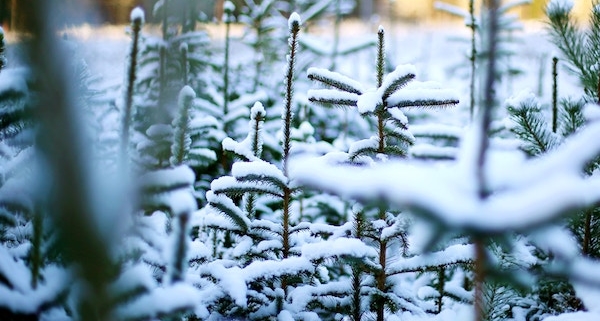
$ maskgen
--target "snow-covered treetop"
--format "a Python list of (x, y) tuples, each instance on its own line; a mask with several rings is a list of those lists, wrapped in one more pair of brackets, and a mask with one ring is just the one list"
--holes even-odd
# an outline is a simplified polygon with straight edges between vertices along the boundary
[(294, 12), (290, 15), (290, 16), (288, 20), (288, 26), (289, 30), (291, 30), (296, 27), (300, 26), (302, 22), (300, 17), (298, 13)]
[(142, 25), (145, 21), (145, 15), (143, 9), (139, 7), (135, 7), (131, 12), (130, 17), (131, 22), (135, 22), (134, 23), (138, 22)]
[(187, 43), (186, 42), (182, 42), (179, 47), (179, 51), (182, 52), (186, 51), (185, 52), (189, 51), (189, 48)]
[(253, 106), (250, 111), (251, 117), (252, 119), (256, 119), (260, 114), (263, 118), (266, 114), (265, 109), (261, 102), (255, 102), (255, 103)]
[(235, 18), (234, 19), (233, 13), (235, 9), (235, 5), (230, 1), (225, 1), (223, 6), (223, 10), (222, 21), (226, 23), (229, 23), (234, 22)]
[(235, 9), (235, 5), (230, 1), (225, 1), (224, 6), (223, 4), (223, 9), (225, 12), (232, 13)]
[(196, 97), (196, 93), (195, 92), (190, 86), (186, 85), (181, 89), (179, 97), (180, 100), (189, 99), (193, 99)]

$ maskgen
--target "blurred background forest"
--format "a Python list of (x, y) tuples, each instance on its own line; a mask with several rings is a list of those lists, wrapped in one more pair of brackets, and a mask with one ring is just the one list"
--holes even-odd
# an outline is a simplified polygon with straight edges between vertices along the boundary
[[(144, 8), (146, 12), (150, 12), (156, 0), (62, 0), (63, 6), (61, 10), (72, 20), (63, 22), (68, 25), (75, 24), (122, 24), (127, 23), (131, 9), (137, 6)], [(451, 19), (448, 15), (434, 9), (434, 3), (440, 0), (357, 0), (357, 5), (351, 16), (364, 20), (368, 20), (375, 16), (409, 22), (420, 21), (447, 21)], [(26, 13), (27, 9), (30, 5), (31, 0), (0, 0), (0, 22), (5, 30), (15, 30), (22, 29), (27, 23), (28, 17)], [(222, 13), (223, 0), (181, 0), (193, 3), (198, 11), (204, 13), (209, 21), (221, 17)], [(544, 8), (548, 0), (533, 0), (531, 5), (519, 7), (516, 12), (524, 19), (531, 19), (538, 20), (543, 18)], [(574, 9), (575, 15), (582, 17), (588, 12), (593, 0), (578, 0)], [(466, 8), (469, 0), (443, 0), (442, 2), (458, 5)], [(244, 0), (232, 0), (236, 5), (237, 10), (241, 10)]]

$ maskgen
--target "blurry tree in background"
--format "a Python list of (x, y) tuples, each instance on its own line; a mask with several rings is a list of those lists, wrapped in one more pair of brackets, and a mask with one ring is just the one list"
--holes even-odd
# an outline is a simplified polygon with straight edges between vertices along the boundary
[[(142, 7), (147, 13), (151, 13), (157, 0), (61, 0), (61, 10), (70, 15), (70, 20), (64, 23), (69, 24), (79, 24), (83, 23), (100, 24), (104, 23), (121, 24), (128, 23), (129, 12), (136, 6)], [(380, 17), (386, 17), (391, 12), (397, 13), (395, 18), (411, 21), (426, 19), (443, 19), (444, 17), (435, 13), (434, 6), (435, 0), (356, 0), (356, 6), (352, 15), (364, 21), (371, 21)], [(0, 0), (0, 24), (6, 29), (21, 29), (26, 25), (27, 17), (24, 13), (25, 9), (29, 6), (32, 0)], [(209, 21), (216, 20), (221, 20), (223, 13), (223, 0), (175, 0), (172, 2), (190, 1), (196, 5), (198, 11), (203, 13), (202, 19)], [(543, 18), (544, 8), (549, 0), (533, 0), (531, 5), (525, 7), (517, 12), (522, 18), (539, 20)], [(591, 1), (579, 1), (574, 11), (577, 16), (584, 16), (590, 10)], [(244, 6), (244, 0), (232, 0), (236, 8), (235, 16), (239, 14)], [(448, 1), (454, 5), (465, 6), (468, 1), (460, 0)], [(282, 1), (294, 5), (297, 0)]]

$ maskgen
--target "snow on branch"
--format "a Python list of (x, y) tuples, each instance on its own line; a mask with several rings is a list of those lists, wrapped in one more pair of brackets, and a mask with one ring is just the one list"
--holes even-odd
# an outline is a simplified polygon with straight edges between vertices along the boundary
[(272, 195), (278, 197), (282, 197), (282, 192), (280, 188), (273, 184), (256, 184), (256, 182), (249, 181), (241, 182), (230, 176), (224, 176), (212, 181), (211, 184), (211, 189), (215, 194), (222, 193), (231, 196), (241, 196), (247, 193), (259, 193)]
[(119, 306), (116, 310), (116, 318), (122, 320), (160, 319), (177, 311), (187, 311), (191, 310), (202, 302), (202, 298), (198, 289), (191, 285), (183, 283), (177, 283), (173, 285), (165, 288), (157, 287), (147, 294), (132, 302), (123, 306)]
[(469, 17), (469, 12), (457, 6), (446, 3), (440, 1), (436, 1), (434, 4), (435, 9), (446, 12), (450, 14), (461, 18), (465, 18)]
[(416, 77), (416, 69), (413, 65), (407, 64), (405, 65), (398, 65), (394, 71), (386, 75), (381, 86), (378, 91), (383, 100), (386, 100), (390, 95), (406, 85)]
[(307, 94), (309, 101), (312, 102), (322, 104), (329, 104), (343, 106), (356, 106), (358, 100), (360, 96), (356, 94), (347, 92), (330, 89), (310, 89)]
[(307, 72), (308, 77), (310, 80), (317, 81), (329, 86), (336, 88), (345, 92), (352, 93), (359, 95), (364, 91), (362, 84), (350, 78), (339, 73), (330, 71), (326, 69), (322, 68), (310, 67)]
[(143, 190), (151, 192), (162, 192), (169, 191), (181, 188), (186, 188), (192, 185), (195, 179), (195, 173), (187, 166), (183, 165), (174, 168), (170, 168), (149, 172), (143, 175), (140, 179), (140, 184)]
[(409, 272), (421, 272), (433, 269), (437, 269), (441, 266), (447, 266), (457, 264), (466, 264), (471, 263), (473, 259), (474, 247), (470, 244), (456, 244), (458, 245), (453, 245), (441, 251), (437, 252), (400, 259), (396, 262), (390, 265), (388, 270), (388, 274), (391, 275)]
[[(211, 206), (220, 212), (233, 221), (236, 226), (244, 231), (246, 231), (250, 225), (250, 221), (243, 212), (244, 211), (240, 210), (230, 198), (222, 194), (216, 194), (212, 191), (206, 191), (206, 199)], [(214, 224), (207, 223), (208, 225), (221, 226), (220, 222), (216, 222), (210, 221)]]
[[(490, 179), (491, 197), (480, 201), (470, 167), (470, 157), (461, 157), (456, 163), (441, 167), (419, 162), (393, 161), (364, 168), (331, 164), (322, 158), (300, 158), (293, 161), (292, 173), (299, 183), (318, 188), (342, 196), (368, 203), (378, 202), (409, 209), (452, 230), (457, 229), (492, 234), (499, 234), (509, 231), (521, 231), (547, 224), (559, 218), (569, 211), (592, 205), (600, 201), (600, 178), (584, 178), (582, 172), (586, 164), (600, 153), (600, 123), (592, 123), (569, 139), (560, 147), (533, 160), (524, 160), (508, 165), (503, 161), (489, 162), (501, 166), (487, 167)], [(462, 149), (469, 149), (468, 144), (463, 144)], [(503, 157), (492, 153), (491, 157)]]
[(415, 82), (410, 83), (402, 90), (394, 92), (388, 99), (388, 103), (389, 107), (424, 107), (437, 106), (456, 105), (459, 101), (456, 91), (448, 89), (442, 89), (438, 83), (434, 82)]
[(232, 169), (232, 174), (239, 182), (257, 182), (261, 183), (272, 184), (282, 190), (286, 188), (288, 179), (284, 175), (281, 170), (274, 165), (261, 160), (250, 162), (238, 162), (233, 164)]
[(377, 258), (377, 253), (373, 247), (367, 245), (358, 239), (350, 238), (335, 238), (337, 239), (323, 241), (316, 243), (312, 243), (303, 245), (301, 251), (303, 257), (313, 261), (328, 259), (335, 257), (340, 257), (344, 256), (361, 258), (362, 259), (370, 257)]

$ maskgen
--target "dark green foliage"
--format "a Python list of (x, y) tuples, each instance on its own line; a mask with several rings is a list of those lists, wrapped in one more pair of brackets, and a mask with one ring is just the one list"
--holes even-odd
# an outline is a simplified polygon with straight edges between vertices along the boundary
[(512, 120), (518, 125), (510, 130), (524, 142), (521, 148), (530, 156), (536, 156), (546, 152), (556, 147), (559, 142), (558, 137), (552, 131), (547, 122), (543, 117), (540, 105), (533, 95), (521, 100), (508, 102), (508, 111)]
[(27, 145), (31, 144), (31, 137), (24, 136), (24, 140), (17, 138), (18, 135), (31, 128), (32, 124), (32, 117), (31, 113), (33, 94), (29, 91), (32, 81), (28, 71), (24, 70), (7, 69), (2, 72), (2, 77), (7, 77), (13, 79), (13, 85), (20, 82), (23, 83), (24, 87), (17, 86), (0, 88), (0, 139), (11, 144), (15, 144), (23, 143)]
[(571, 12), (571, 8), (563, 6), (563, 2), (552, 2), (548, 5), (546, 13), (549, 19), (549, 31), (553, 42), (563, 54), (571, 69), (579, 78), (585, 92), (588, 96), (586, 100), (598, 101), (599, 93), (598, 89), (599, 81), (599, 75), (597, 67), (597, 63), (600, 59), (600, 50), (598, 49), (600, 45), (600, 10), (598, 6), (598, 1), (594, 1), (592, 7), (590, 18), (590, 28), (586, 30), (581, 29), (572, 16)]
[(6, 64), (5, 52), (6, 48), (4, 33), (4, 31), (0, 26), (0, 71), (5, 68)]

